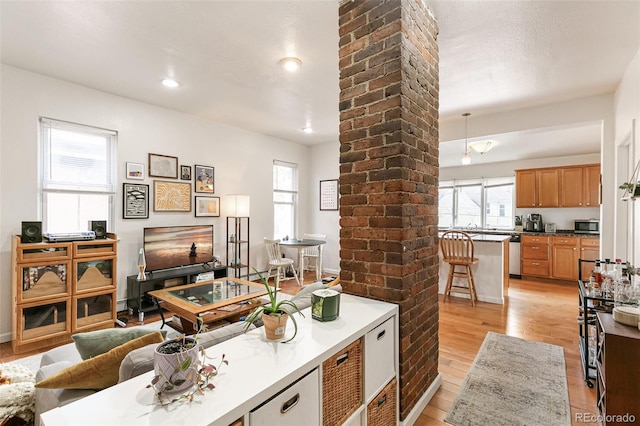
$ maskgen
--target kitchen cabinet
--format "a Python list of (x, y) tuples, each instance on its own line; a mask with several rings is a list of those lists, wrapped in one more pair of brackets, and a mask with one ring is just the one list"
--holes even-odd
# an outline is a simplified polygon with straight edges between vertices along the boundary
[(584, 166), (566, 167), (560, 169), (560, 207), (591, 207), (600, 205), (600, 165), (594, 164)]
[(584, 167), (583, 177), (585, 182), (584, 187), (584, 206), (589, 207), (601, 205), (601, 172), (599, 163), (592, 165), (588, 165)]
[[(600, 258), (599, 255), (599, 245), (600, 239), (593, 237), (589, 238), (583, 237), (580, 240), (580, 249), (579, 258), (583, 260), (587, 260), (594, 261)], [(588, 262), (581, 264), (582, 271), (582, 275), (583, 279), (590, 276), (593, 269), (593, 264)]]
[(516, 180), (516, 208), (547, 207), (592, 207), (600, 205), (600, 164), (594, 164), (549, 168), (515, 170)]
[(555, 236), (551, 238), (551, 251), (552, 255), (551, 264), (551, 278), (566, 280), (578, 280), (578, 263), (580, 243), (579, 238), (572, 237)]
[(559, 207), (559, 173), (557, 169), (530, 169), (528, 170), (516, 170), (516, 207), (520, 208), (535, 207)]
[(521, 272), (523, 276), (549, 277), (550, 273), (549, 236), (541, 235), (522, 235), (521, 240)]
[[(595, 260), (599, 258), (599, 237), (581, 237), (571, 236), (523, 234), (521, 238), (521, 257), (522, 275), (570, 281), (578, 280), (578, 259), (589, 260)], [(582, 271), (582, 277), (589, 277), (594, 264), (586, 262), (581, 265)]]

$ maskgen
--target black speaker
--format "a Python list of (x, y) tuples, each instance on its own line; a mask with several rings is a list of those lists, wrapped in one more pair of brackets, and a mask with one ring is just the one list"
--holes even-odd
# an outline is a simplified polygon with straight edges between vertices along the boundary
[(42, 222), (38, 221), (33, 221), (31, 222), (22, 222), (21, 243), (35, 243), (42, 242)]
[(96, 240), (97, 239), (106, 239), (107, 237), (107, 222), (104, 220), (91, 220), (93, 221), (89, 221), (89, 230), (94, 231)]

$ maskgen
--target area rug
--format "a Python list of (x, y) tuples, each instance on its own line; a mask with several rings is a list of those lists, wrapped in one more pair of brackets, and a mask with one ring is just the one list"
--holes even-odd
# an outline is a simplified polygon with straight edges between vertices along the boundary
[(491, 425), (496, 426), (534, 425), (548, 426), (571, 425), (570, 407), (563, 348), (559, 346), (525, 340), (489, 331), (445, 419), (447, 423), (457, 426)]

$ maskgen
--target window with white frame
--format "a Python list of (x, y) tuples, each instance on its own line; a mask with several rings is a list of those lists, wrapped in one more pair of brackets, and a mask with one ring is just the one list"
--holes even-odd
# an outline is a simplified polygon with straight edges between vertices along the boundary
[(117, 132), (88, 126), (44, 118), (40, 118), (40, 183), (43, 229), (46, 232), (56, 233), (86, 231), (90, 220), (106, 220), (111, 232), (115, 223), (116, 163), (116, 154)]
[(504, 178), (492, 178), (446, 181), (440, 182), (439, 189), (439, 228), (464, 227), (497, 228), (514, 228), (514, 177), (508, 177)]
[(288, 236), (292, 238), (296, 235), (298, 186), (297, 164), (274, 160), (273, 165), (273, 191), (274, 213), (274, 239), (282, 239)]

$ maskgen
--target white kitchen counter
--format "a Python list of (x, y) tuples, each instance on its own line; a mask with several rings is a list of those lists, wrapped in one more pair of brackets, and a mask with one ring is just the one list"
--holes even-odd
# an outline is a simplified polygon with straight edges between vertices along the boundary
[[(472, 266), (476, 287), (476, 291), (479, 301), (502, 304), (507, 296), (509, 271), (509, 241), (511, 237), (507, 235), (485, 234), (475, 234), (468, 232), (474, 242), (475, 257), (479, 259), (478, 264)], [(443, 295), (449, 271), (449, 264), (443, 261), (440, 252), (439, 289), (439, 293)], [(452, 294), (452, 297), (468, 298), (467, 294)], [(466, 280), (466, 279), (454, 277), (454, 280)]]

